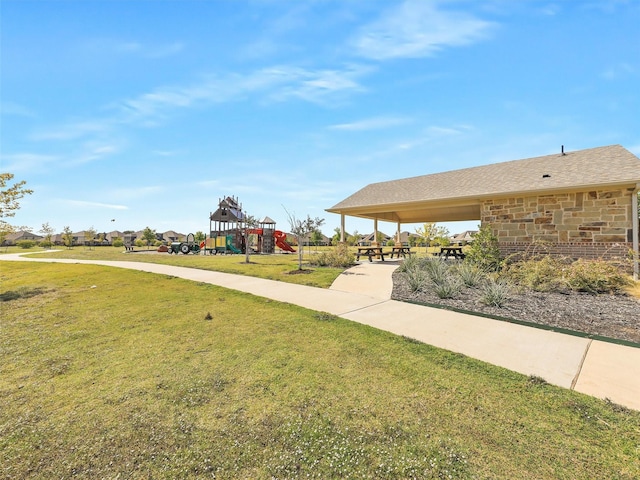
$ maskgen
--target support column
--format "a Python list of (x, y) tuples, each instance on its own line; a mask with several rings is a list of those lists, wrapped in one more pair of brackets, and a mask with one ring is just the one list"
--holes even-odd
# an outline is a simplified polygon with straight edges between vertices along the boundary
[(639, 260), (640, 252), (639, 245), (640, 229), (639, 224), (640, 224), (638, 216), (639, 215), (638, 206), (638, 194), (640, 190), (640, 184), (638, 184), (632, 195), (632, 244), (634, 259), (634, 270), (633, 277), (636, 282), (639, 278)]
[(341, 226), (340, 241), (341, 243), (345, 243), (345, 215), (343, 214), (341, 214)]
[(379, 246), (377, 239), (378, 225), (378, 220), (376, 217), (374, 220), (374, 236), (372, 244), (372, 246)]
[(396, 246), (400, 246), (401, 244), (401, 224), (399, 220), (397, 223), (396, 242)]

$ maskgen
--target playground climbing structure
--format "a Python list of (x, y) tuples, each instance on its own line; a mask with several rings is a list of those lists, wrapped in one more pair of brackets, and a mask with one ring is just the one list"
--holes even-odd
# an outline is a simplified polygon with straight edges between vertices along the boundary
[(246, 229), (246, 215), (243, 211), (242, 205), (235, 196), (219, 199), (218, 208), (215, 212), (210, 213), (210, 234), (205, 243), (205, 251), (212, 253), (245, 253), (247, 248), (251, 248), (256, 253), (270, 254), (275, 253), (276, 247), (285, 252), (293, 252), (297, 251), (286, 241), (286, 233), (275, 229), (276, 222), (266, 215), (259, 223), (259, 228)]

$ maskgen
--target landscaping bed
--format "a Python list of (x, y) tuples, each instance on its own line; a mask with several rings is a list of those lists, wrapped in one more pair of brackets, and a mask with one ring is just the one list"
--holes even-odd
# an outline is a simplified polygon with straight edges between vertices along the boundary
[(508, 299), (502, 307), (486, 305), (481, 301), (482, 293), (481, 288), (464, 287), (455, 298), (441, 299), (431, 288), (413, 292), (410, 287), (405, 273), (397, 271), (393, 275), (393, 284), (392, 299), (430, 304), (543, 325), (626, 341), (640, 344), (640, 299), (622, 293), (616, 294), (592, 294), (581, 292), (537, 292), (532, 290), (523, 292), (511, 292)]

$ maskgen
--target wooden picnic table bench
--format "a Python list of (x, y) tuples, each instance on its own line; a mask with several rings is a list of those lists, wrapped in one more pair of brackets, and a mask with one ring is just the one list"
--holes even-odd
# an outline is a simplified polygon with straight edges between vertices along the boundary
[(446, 259), (451, 257), (462, 260), (466, 257), (462, 250), (462, 247), (441, 247), (441, 252), (437, 255)]
[(393, 246), (390, 254), (390, 258), (393, 258), (396, 254), (396, 258), (400, 258), (400, 254), (404, 259), (408, 255), (414, 254), (413, 253), (410, 248), (411, 247), (403, 246)]
[(388, 254), (388, 253), (383, 252), (382, 247), (367, 246), (365, 247), (358, 247), (358, 251), (355, 258), (359, 261), (361, 256), (367, 256), (370, 262), (372, 262), (373, 257), (379, 258), (384, 262), (384, 256)]

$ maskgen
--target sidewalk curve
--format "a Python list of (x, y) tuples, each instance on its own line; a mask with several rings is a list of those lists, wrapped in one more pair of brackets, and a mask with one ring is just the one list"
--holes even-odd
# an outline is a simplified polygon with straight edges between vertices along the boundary
[(354, 321), (415, 339), (431, 345), (459, 353), (527, 375), (536, 375), (553, 384), (617, 403), (640, 411), (640, 348), (615, 344), (452, 311), (391, 300), (392, 274), (399, 262), (363, 262), (342, 273), (329, 289), (311, 287), (239, 275), (174, 266), (126, 261), (96, 261), (68, 259), (48, 259), (24, 257), (20, 254), (0, 255), (1, 260), (94, 264), (176, 276), (184, 279), (213, 284), (335, 315)]

